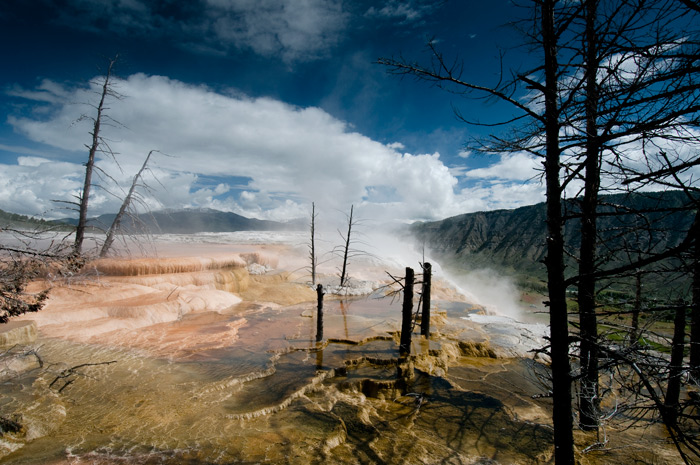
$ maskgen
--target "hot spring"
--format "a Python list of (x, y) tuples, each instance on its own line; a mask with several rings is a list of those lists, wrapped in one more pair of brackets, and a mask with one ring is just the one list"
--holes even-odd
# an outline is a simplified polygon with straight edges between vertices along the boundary
[[(49, 303), (40, 313), (22, 316), (18, 339), (2, 348), (0, 415), (21, 425), (19, 431), (5, 433), (0, 440), (0, 462), (16, 464), (88, 464), (365, 463), (551, 463), (550, 401), (543, 396), (543, 365), (525, 356), (529, 350), (542, 344), (545, 326), (492, 317), (438, 277), (434, 279), (431, 337), (427, 339), (414, 330), (410, 357), (399, 357), (398, 347), (402, 302), (387, 295), (387, 271), (396, 276), (402, 272), (395, 261), (362, 261), (351, 264), (352, 291), (324, 296), (324, 340), (316, 343), (316, 293), (303, 270), (306, 250), (301, 236), (198, 235), (160, 237), (157, 257), (100, 260), (90, 264), (82, 274), (54, 284)], [(337, 278), (332, 267), (319, 273), (328, 290)]]

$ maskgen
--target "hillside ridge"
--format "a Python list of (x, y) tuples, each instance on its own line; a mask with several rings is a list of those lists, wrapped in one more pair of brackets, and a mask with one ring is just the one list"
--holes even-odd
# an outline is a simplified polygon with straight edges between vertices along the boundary
[[(438, 259), (443, 260), (452, 267), (463, 270), (488, 268), (510, 273), (545, 278), (545, 269), (542, 263), (546, 255), (546, 204), (541, 203), (510, 210), (499, 210), (462, 214), (439, 221), (415, 223), (409, 227), (409, 233)], [(605, 242), (609, 248), (613, 249), (631, 241), (644, 242), (654, 249), (676, 246), (685, 238), (695, 215), (690, 201), (681, 190), (652, 193), (621, 194), (601, 196), (600, 215), (598, 222), (601, 243)], [(564, 228), (565, 239), (570, 256), (567, 260), (568, 275), (575, 272), (577, 250), (580, 243), (580, 232), (578, 214), (578, 200), (566, 200), (564, 207), (564, 215), (569, 218)], [(635, 225), (643, 225), (647, 228), (642, 232), (633, 230)], [(632, 209), (642, 213), (631, 214)], [(598, 253), (608, 253), (603, 249)]]

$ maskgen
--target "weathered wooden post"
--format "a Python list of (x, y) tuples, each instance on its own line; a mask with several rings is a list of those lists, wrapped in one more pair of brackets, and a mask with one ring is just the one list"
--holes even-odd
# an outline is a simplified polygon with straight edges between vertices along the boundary
[(410, 354), (411, 342), (412, 316), (413, 295), (414, 275), (414, 269), (407, 267), (404, 286), (404, 299), (402, 309), (402, 325), (401, 330), (399, 351), (401, 356)]
[(431, 290), (431, 279), (432, 267), (430, 263), (426, 262), (423, 266), (422, 304), (421, 329), (421, 334), (427, 338), (429, 338), (430, 328), (430, 314), (431, 298), (430, 294)]
[(323, 297), (324, 293), (322, 284), (318, 284), (316, 289), (317, 295), (317, 324), (316, 341), (318, 342), (322, 341), (323, 337)]

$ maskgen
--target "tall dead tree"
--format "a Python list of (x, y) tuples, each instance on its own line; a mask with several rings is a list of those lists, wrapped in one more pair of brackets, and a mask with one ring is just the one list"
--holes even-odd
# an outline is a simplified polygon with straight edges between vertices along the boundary
[(399, 351), (401, 356), (409, 355), (411, 351), (411, 340), (413, 324), (413, 299), (414, 293), (413, 289), (414, 283), (414, 271), (411, 267), (406, 267), (406, 274), (404, 279), (403, 290), (404, 293), (402, 307), (402, 320)]
[(345, 287), (347, 278), (347, 264), (349, 255), (351, 239), (351, 235), (353, 224), (353, 213), (354, 205), (351, 205), (351, 208), (348, 220), (348, 226), (347, 233), (345, 237), (345, 242), (343, 250), (343, 256), (342, 269), (340, 279), (340, 285)]
[(83, 187), (78, 199), (79, 217), (78, 224), (76, 228), (73, 250), (74, 255), (78, 256), (81, 255), (85, 232), (87, 225), (88, 208), (90, 192), (92, 185), (92, 177), (95, 164), (96, 155), (104, 144), (104, 141), (100, 134), (101, 129), (107, 108), (106, 103), (108, 97), (112, 97), (119, 98), (119, 95), (112, 89), (111, 82), (113, 69), (118, 57), (109, 60), (107, 71), (102, 82), (99, 103), (95, 106), (96, 114), (93, 119), (93, 128), (90, 133), (92, 137), (92, 141), (90, 145), (85, 145), (88, 149), (88, 159), (85, 165), (86, 169)]
[(324, 293), (322, 284), (318, 284), (316, 288), (317, 296), (317, 321), (316, 342), (319, 342), (323, 340), (323, 329), (324, 325), (323, 320), (323, 299)]
[(579, 271), (578, 296), (580, 343), (579, 348), (581, 372), (579, 403), (579, 425), (584, 429), (594, 430), (598, 428), (599, 407), (598, 336), (596, 312), (596, 281), (593, 275), (596, 267), (597, 247), (597, 210), (600, 185), (600, 143), (598, 135), (598, 121), (599, 89), (598, 76), (600, 57), (598, 52), (597, 35), (597, 0), (586, 0), (585, 5), (585, 29), (583, 47), (585, 54), (584, 70), (585, 76), (585, 160), (584, 193), (581, 205), (581, 241), (579, 257)]
[(358, 231), (357, 228), (361, 223), (354, 214), (354, 205), (351, 205), (350, 213), (347, 216), (347, 229), (345, 233), (338, 230), (338, 234), (342, 240), (342, 245), (337, 246), (332, 249), (331, 254), (340, 258), (342, 262), (341, 267), (339, 267), (340, 275), (340, 287), (348, 286), (349, 279), (348, 268), (350, 261), (354, 258), (362, 256), (372, 256), (372, 254), (366, 251), (367, 243), (357, 237), (362, 237), (361, 231)]
[[(698, 15), (674, 0), (648, 1), (627, 1), (620, 5), (612, 3), (611, 13), (602, 21), (609, 25), (606, 34), (600, 34), (601, 50), (597, 67), (601, 98), (597, 106), (598, 132), (589, 132), (588, 136), (596, 136), (605, 153), (606, 163), (624, 177), (624, 184), (632, 189), (651, 186), (679, 188), (688, 192), (688, 205), (697, 204), (697, 190), (691, 177), (680, 177), (682, 173), (699, 161), (688, 153), (697, 152), (698, 139), (694, 132), (699, 127), (700, 101), (700, 24)], [(637, 348), (638, 318), (642, 300), (641, 274), (652, 265), (666, 274), (675, 271), (667, 259), (675, 259), (690, 252), (689, 247), (694, 243), (697, 226), (693, 224), (678, 250), (635, 250), (623, 253), (631, 258), (624, 271), (615, 275), (611, 270), (589, 268), (579, 273), (579, 287), (597, 272), (599, 279), (624, 278), (630, 270), (634, 270), (636, 297), (630, 350)], [(681, 388), (685, 310), (682, 305), (673, 304), (676, 308), (669, 375), (651, 370), (648, 376), (657, 378), (660, 385), (666, 384), (666, 397), (664, 405), (657, 405), (658, 413), (664, 422), (674, 422), (679, 409), (678, 396)], [(590, 386), (599, 376), (592, 358), (584, 359), (584, 349), (590, 346), (594, 357), (597, 345), (606, 341), (597, 341), (592, 327), (586, 338), (581, 321), (582, 389), (587, 378)], [(641, 147), (646, 171), (626, 154), (632, 142)], [(679, 444), (687, 439), (682, 430), (678, 430)], [(691, 320), (691, 358), (693, 350), (693, 325)], [(587, 0), (588, 4), (605, 3), (601, 0)], [(677, 429), (679, 425), (667, 424), (668, 429)], [(639, 212), (640, 217), (647, 216), (649, 212)], [(598, 394), (591, 387), (590, 396)], [(585, 260), (583, 249), (580, 259)], [(652, 239), (653, 231), (646, 235)], [(585, 416), (581, 408), (581, 420)]]
[(151, 156), (155, 150), (150, 150), (142, 166), (133, 179), (132, 183), (128, 192), (124, 198), (120, 208), (111, 225), (107, 232), (106, 237), (99, 255), (101, 257), (105, 257), (108, 253), (113, 243), (115, 235), (120, 228), (123, 218), (131, 206), (136, 192), (137, 187), (142, 186), (141, 182), (143, 173), (146, 169)]
[(700, 207), (695, 212), (695, 225), (693, 237), (693, 253), (692, 268), (693, 274), (691, 296), (692, 297), (690, 321), (690, 341), (689, 362), (691, 370), (696, 378), (700, 380)]
[(558, 33), (555, 27), (555, 0), (544, 0), (538, 4), (540, 9), (544, 73), (545, 81), (539, 88), (544, 97), (545, 108), (542, 120), (544, 126), (546, 143), (545, 154), (545, 168), (547, 224), (547, 255), (545, 261), (547, 269), (547, 280), (550, 329), (550, 351), (552, 375), (553, 413), (555, 460), (556, 465), (575, 465), (572, 412), (572, 385), (569, 355), (569, 335), (564, 268), (564, 240), (563, 233), (560, 174), (560, 161), (561, 149), (559, 145), (560, 113), (558, 98), (559, 83), (558, 50)]
[(431, 296), (432, 274), (432, 265), (428, 262), (422, 263), (423, 271), (423, 276), (421, 300), (422, 304), (421, 321), (421, 334), (428, 339), (430, 335), (430, 318)]
[(309, 248), (310, 268), (312, 279), (312, 285), (316, 285), (316, 271), (318, 260), (316, 255), (315, 238), (315, 226), (317, 215), (315, 211), (315, 203), (312, 202), (312, 207), (310, 227), (310, 239)]

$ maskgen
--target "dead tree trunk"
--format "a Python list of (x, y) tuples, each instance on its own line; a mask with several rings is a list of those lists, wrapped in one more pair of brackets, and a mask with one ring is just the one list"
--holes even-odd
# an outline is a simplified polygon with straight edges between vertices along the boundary
[(669, 419), (674, 423), (670, 426), (675, 426), (679, 410), (678, 408), (679, 404), (681, 385), (681, 379), (683, 368), (684, 349), (685, 327), (686, 320), (685, 315), (685, 309), (682, 305), (676, 309), (674, 321), (674, 334), (672, 339), (671, 356), (669, 367), (668, 383), (663, 407), (666, 411)]
[(323, 337), (323, 298), (324, 294), (322, 285), (318, 284), (316, 289), (317, 295), (317, 322), (316, 341), (318, 342), (322, 341)]
[(697, 378), (700, 374), (700, 210), (697, 210), (693, 226), (691, 230), (693, 241), (693, 269), (692, 292), (692, 299), (690, 321), (690, 366), (693, 373)]
[(316, 217), (315, 208), (315, 203), (312, 202), (312, 209), (310, 229), (310, 246), (309, 244), (310, 252), (312, 285), (316, 285), (316, 267), (317, 263), (315, 247), (315, 221)]
[(597, 127), (599, 98), (597, 75), (599, 64), (596, 35), (596, 27), (597, 0), (587, 0), (586, 5), (586, 27), (584, 45), (586, 52), (585, 66), (586, 78), (585, 89), (586, 95), (585, 110), (586, 116), (585, 157), (585, 187), (583, 200), (581, 204), (581, 241), (579, 259), (579, 279), (578, 291), (580, 334), (580, 366), (581, 374), (579, 404), (579, 426), (585, 430), (597, 430), (599, 421), (599, 370), (598, 339), (595, 290), (597, 281), (593, 276), (596, 265), (597, 229), (597, 209), (600, 184), (600, 144)]
[(638, 342), (639, 334), (639, 319), (642, 308), (642, 274), (641, 270), (637, 270), (635, 274), (635, 298), (632, 310), (631, 326), (629, 334), (629, 341), (630, 345), (634, 345)]
[(401, 356), (409, 355), (411, 347), (411, 340), (413, 308), (413, 298), (414, 270), (407, 266), (404, 287), (404, 297), (402, 309), (402, 321), (399, 352)]
[(423, 268), (422, 302), (421, 329), (421, 334), (427, 338), (429, 338), (430, 328), (430, 317), (431, 295), (431, 281), (432, 267), (430, 263), (424, 263)]
[(140, 179), (147, 166), (149, 159), (154, 151), (152, 149), (148, 154), (141, 168), (135, 176), (128, 193), (124, 199), (119, 211), (108, 231), (102, 248), (100, 252), (100, 257), (105, 257), (113, 243), (114, 239), (114, 236), (119, 229), (123, 217), (130, 206), (136, 188), (139, 184)]
[(572, 381), (570, 373), (569, 348), (569, 334), (564, 271), (564, 240), (562, 228), (562, 215), (560, 171), (560, 157), (561, 151), (559, 143), (560, 113), (558, 102), (558, 74), (559, 68), (557, 58), (558, 38), (554, 23), (554, 7), (557, 0), (544, 0), (538, 5), (541, 9), (541, 25), (545, 81), (542, 91), (545, 102), (544, 124), (546, 139), (545, 167), (547, 223), (547, 253), (546, 260), (550, 323), (550, 347), (552, 379), (555, 462), (558, 465), (571, 465), (575, 464), (574, 449), (572, 407)]
[(102, 85), (102, 90), (99, 103), (96, 108), (97, 114), (94, 120), (93, 129), (91, 133), (92, 137), (92, 142), (89, 147), (89, 154), (88, 159), (85, 165), (86, 171), (83, 189), (79, 199), (79, 217), (73, 249), (73, 252), (76, 256), (81, 254), (85, 231), (87, 223), (88, 205), (90, 191), (92, 183), (92, 176), (96, 154), (101, 144), (100, 132), (106, 97), (111, 94), (110, 89), (110, 82), (112, 70), (117, 58), (115, 58), (109, 61), (108, 69)]
[(354, 205), (351, 205), (351, 209), (348, 223), (348, 227), (347, 234), (345, 238), (345, 243), (343, 257), (342, 272), (341, 270), (340, 285), (341, 287), (346, 285), (347, 275), (347, 263), (349, 254), (351, 233), (352, 229), (353, 221), (353, 211)]

